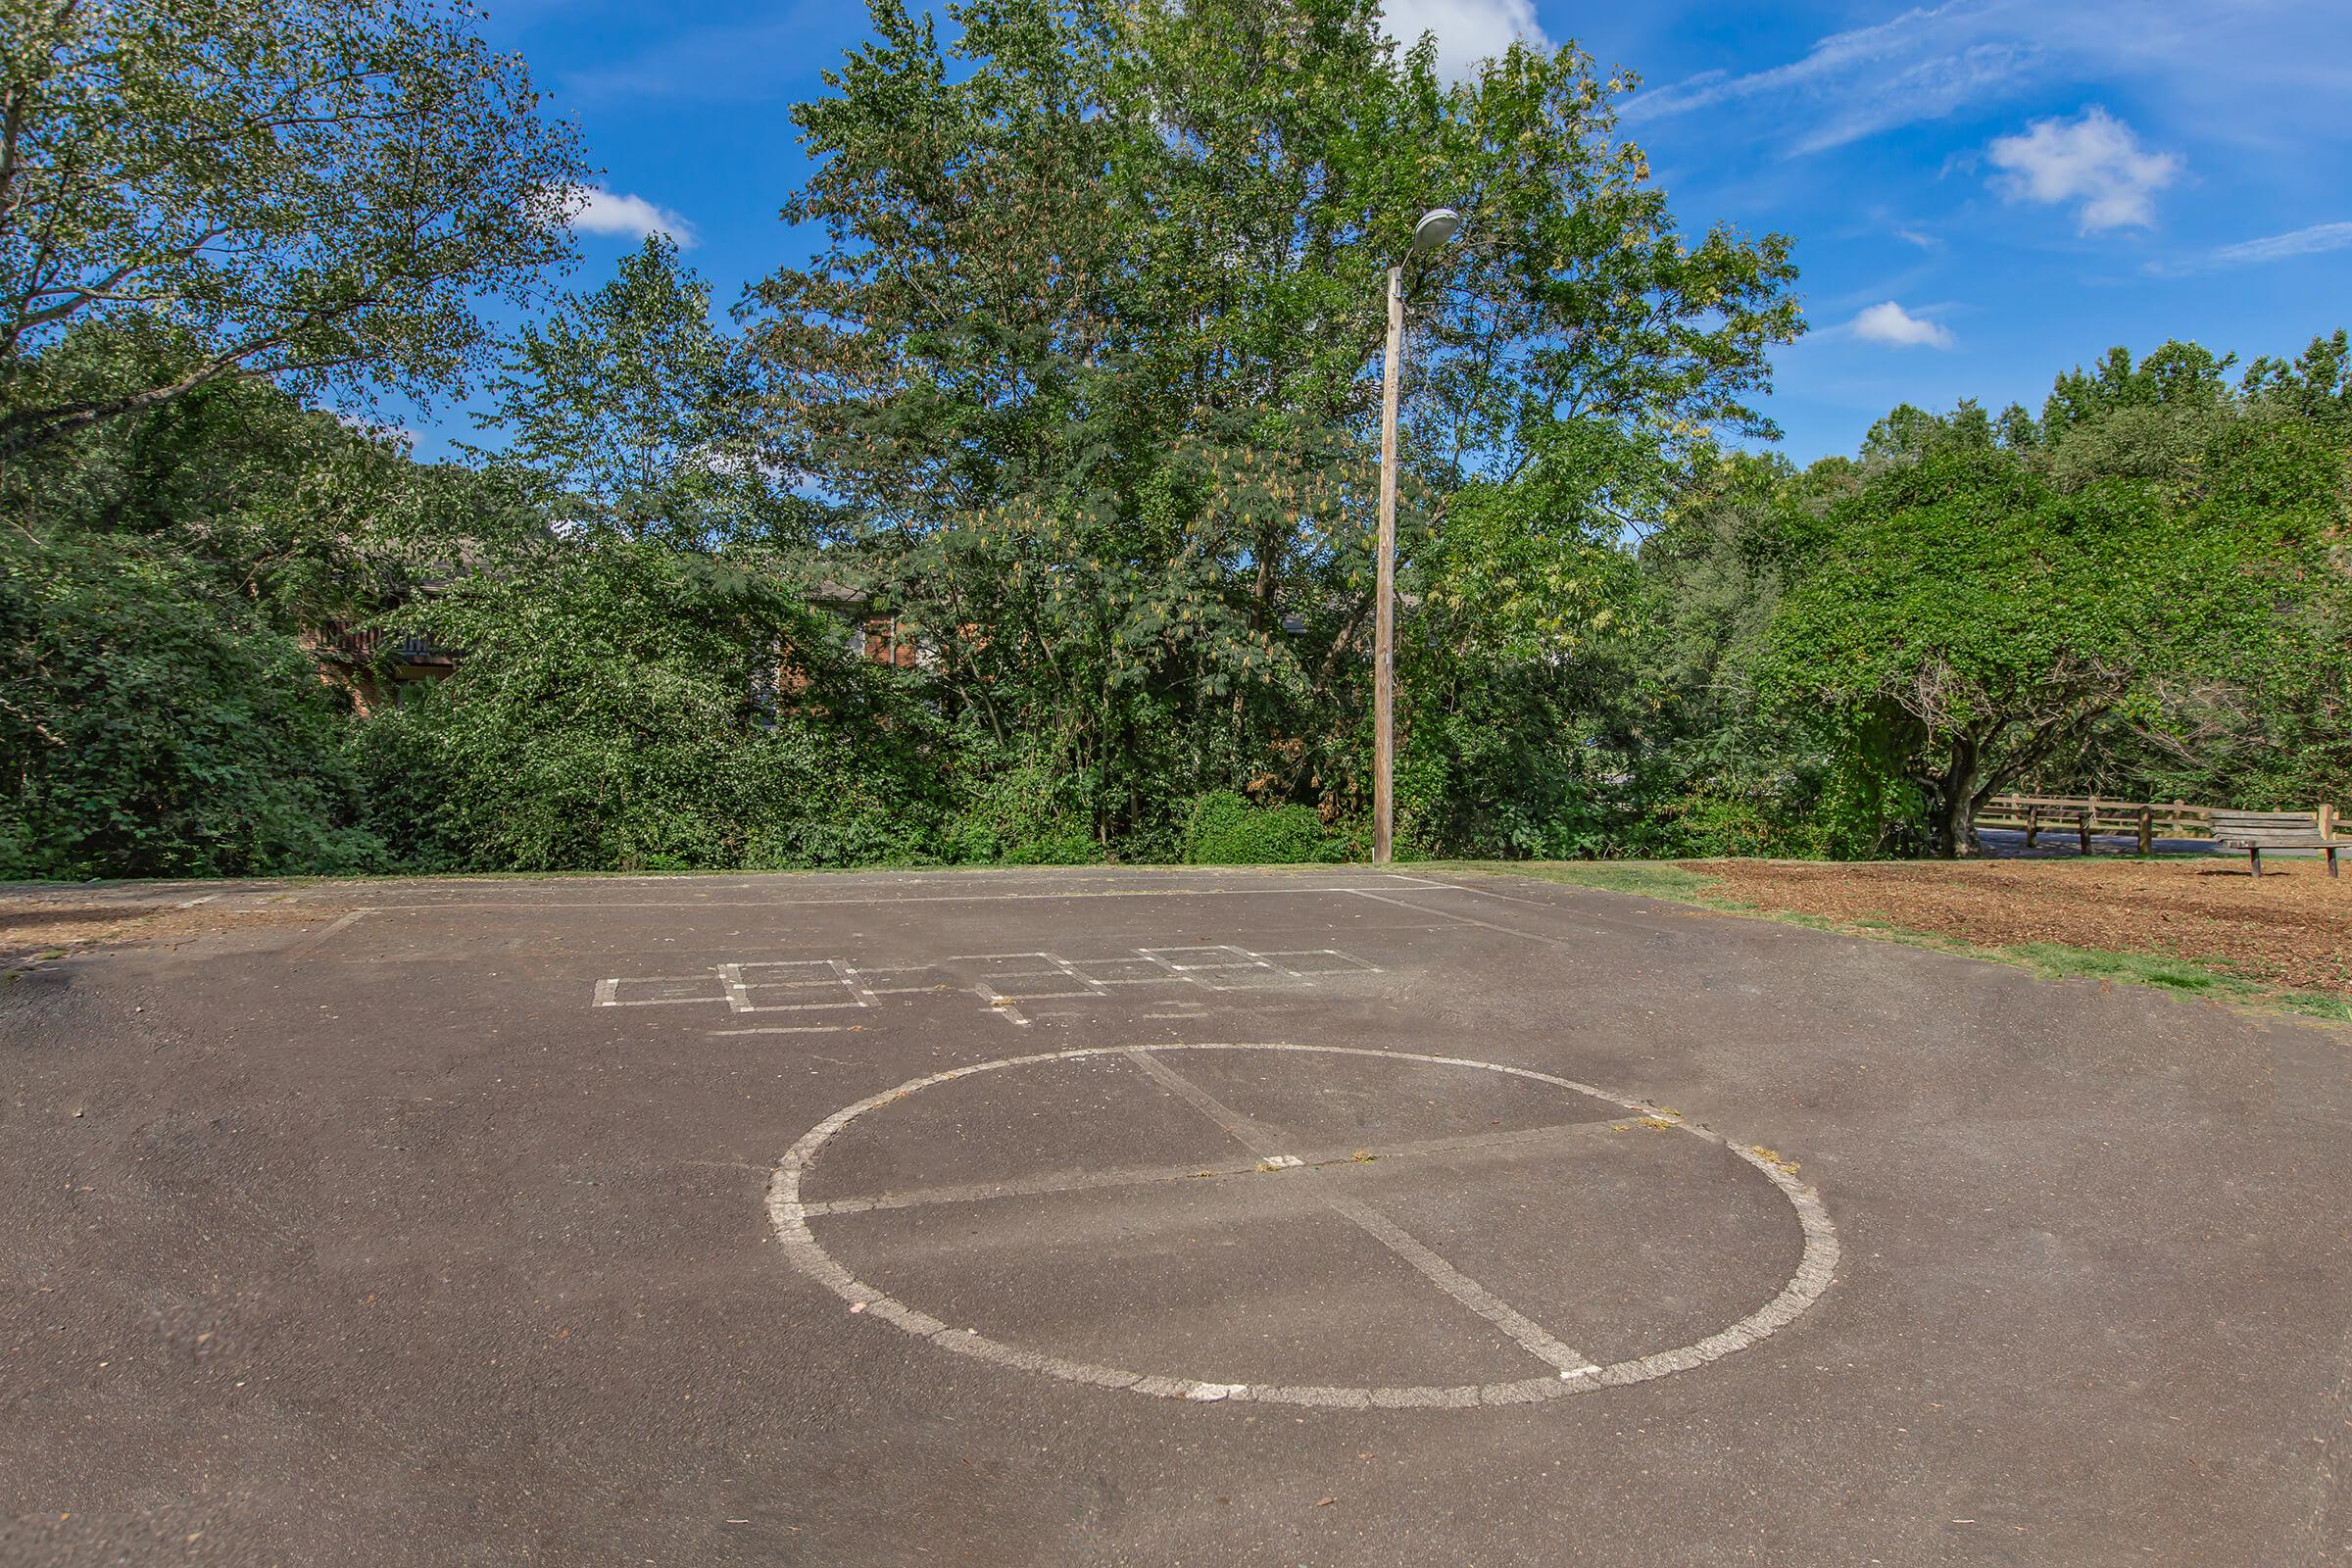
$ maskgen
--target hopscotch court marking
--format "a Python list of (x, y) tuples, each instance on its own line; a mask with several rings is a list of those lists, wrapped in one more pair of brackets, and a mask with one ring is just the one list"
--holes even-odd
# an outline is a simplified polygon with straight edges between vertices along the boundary
[[(608, 977), (595, 983), (592, 1006), (725, 1005), (734, 1014), (845, 1011), (877, 1007), (881, 999), (970, 990), (984, 1010), (1019, 1028), (1033, 1027), (1031, 1012), (1040, 1003), (1096, 1001), (1134, 987), (1173, 988), (1197, 994), (1318, 990), (1330, 982), (1382, 974), (1381, 967), (1337, 948), (1254, 951), (1229, 944), (1130, 949), (1116, 954), (1070, 957), (1048, 950), (954, 955), (927, 963), (861, 966), (838, 957), (722, 962), (693, 974)], [(1200, 1017), (1200, 1002), (1177, 996), (1148, 1018)], [(836, 1031), (848, 1025), (827, 1023), (786, 1028), (710, 1030), (712, 1035)], [(980, 973), (967, 984), (954, 978), (953, 969), (967, 973), (976, 965)]]

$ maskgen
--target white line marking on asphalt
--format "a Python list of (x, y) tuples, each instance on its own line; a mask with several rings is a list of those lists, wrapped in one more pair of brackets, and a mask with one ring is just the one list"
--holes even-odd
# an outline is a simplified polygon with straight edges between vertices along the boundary
[[(1197, 992), (1317, 990), (1319, 981), (1383, 973), (1379, 966), (1336, 948), (1258, 953), (1231, 944), (1142, 949), (1071, 958), (1050, 951), (953, 955), (925, 963), (863, 967), (843, 957), (727, 961), (693, 975), (610, 977), (597, 982), (592, 1004), (597, 1006), (723, 1004), (736, 1014), (877, 1007), (881, 996), (917, 995), (954, 989), (951, 970), (979, 968), (971, 987), (985, 1006), (1022, 1024), (1037, 1016), (1036, 1004), (1057, 1001), (1100, 1001), (1126, 986), (1182, 986)], [(876, 985), (876, 977), (941, 975), (933, 985)], [(769, 999), (808, 993), (834, 996), (834, 1001)]]
[(843, 1025), (800, 1025), (796, 1026), (759, 1026), (731, 1029), (708, 1030), (706, 1034), (712, 1037), (760, 1035), (843, 1032), (852, 1026)]
[[(878, 1319), (950, 1351), (1001, 1366), (1089, 1385), (1170, 1398), (1358, 1409), (1447, 1408), (1529, 1403), (1669, 1376), (1748, 1348), (1794, 1321), (1829, 1289), (1840, 1256), (1839, 1239), (1817, 1194), (1777, 1163), (1705, 1127), (1676, 1121), (1672, 1129), (1729, 1151), (1779, 1191), (1797, 1215), (1804, 1248), (1795, 1273), (1772, 1299), (1723, 1330), (1680, 1348), (1600, 1366), (1513, 1381), (1470, 1385), (1372, 1387), (1248, 1385), (1150, 1374), (1048, 1355), (945, 1324), (859, 1280), (818, 1244), (808, 1226), (809, 1208), (800, 1200), (801, 1180), (825, 1145), (853, 1120), (913, 1093), (974, 1074), (1035, 1064), (1127, 1054), (1134, 1047), (1102, 1047), (1042, 1053), (966, 1065), (916, 1078), (840, 1109), (806, 1133), (778, 1164), (768, 1192), (768, 1211), (786, 1255), (793, 1265), (842, 1298), (855, 1313)], [(1659, 1106), (1532, 1068), (1429, 1054), (1292, 1043), (1202, 1043), (1153, 1046), (1153, 1051), (1265, 1051), (1393, 1059), (1487, 1071), (1553, 1086), (1623, 1107), (1646, 1118), (1662, 1115)]]
[(1256, 1160), (1188, 1167), (1155, 1167), (1088, 1172), (1068, 1172), (1023, 1179), (924, 1189), (912, 1192), (848, 1197), (806, 1203), (805, 1211), (811, 1216), (849, 1214), (1075, 1192), (1156, 1185), (1187, 1180), (1209, 1179), (1256, 1173)]
[(833, 897), (759, 900), (611, 900), (607, 901), (440, 900), (374, 906), (380, 912), (430, 911), (456, 908), (510, 909), (768, 908), (943, 903), (1044, 902), (1083, 899), (1182, 898), (1240, 896), (1295, 897), (1370, 892), (1387, 886), (1452, 890), (1452, 885), (1417, 879), (1398, 879), (1366, 886), (1353, 885), (1299, 887), (1279, 886), (1165, 889), (1125, 888), (1038, 893), (973, 893), (886, 897)]
[(1536, 1358), (1562, 1372), (1592, 1369), (1594, 1364), (1589, 1357), (1570, 1348), (1457, 1269), (1376, 1210), (1344, 1197), (1326, 1196), (1326, 1203), (1396, 1253), (1441, 1291), (1476, 1314), (1495, 1325)]
[(1146, 1048), (1128, 1048), (1126, 1055), (1152, 1077), (1196, 1107), (1262, 1160), (1285, 1158), (1281, 1146), (1290, 1141), (1224, 1104), (1193, 1081), (1152, 1055)]
[[(594, 1005), (609, 1006), (668, 1005), (688, 1005), (729, 1001), (725, 978), (714, 969), (698, 975), (676, 976), (631, 976), (603, 980), (598, 983)], [(710, 994), (700, 996), (662, 996), (647, 998), (623, 998), (618, 996), (617, 987), (624, 985), (701, 985), (714, 988)]]
[[(1582, 945), (1571, 938), (1527, 931), (1446, 910), (1431, 909), (1372, 891), (1358, 889), (1350, 891), (1360, 897), (1416, 912), (1507, 935), (1563, 947)], [(1442, 890), (1469, 892), (1474, 890), (1446, 887)], [(1575, 911), (1559, 911), (1570, 915)]]
[(768, 1003), (759, 1004), (742, 1010), (758, 1013), (784, 1011), (865, 1009), (868, 1004), (861, 1000), (853, 998), (844, 1001), (790, 1003)]
[(306, 957), (336, 936), (367, 916), (379, 912), (378, 908), (371, 906), (351, 910), (322, 929), (300, 940), (286, 950), (285, 956), (290, 959)]
[[(1592, 922), (1648, 938), (1668, 934), (1677, 929), (1656, 918), (1623, 915), (1581, 907), (1573, 908), (1474, 884), (1428, 883), (1429, 890), (1457, 892), (1480, 898), (1491, 899), (1579, 920)], [(1492, 926), (1495, 931), (1546, 942), (1552, 939), (1503, 926)], [(1423, 907), (1392, 899), (1382, 900), (1398, 907), (1419, 910)], [(1427, 911), (1454, 921), (1466, 918), (1442, 911)], [(1602, 892), (1606, 890), (1572, 888), (1571, 891)]]
[(986, 982), (978, 982), (973, 989), (983, 1002), (985, 1009), (1021, 1028), (1031, 1028), (1034, 1021), (1024, 1014), (1012, 998), (994, 991)]
[(846, 961), (838, 958), (826, 960), (839, 976), (843, 984), (851, 989), (859, 999), (860, 1004), (869, 1007), (875, 1004), (875, 994), (864, 982), (858, 971)]
[[(859, 1213), (1082, 1191), (1149, 1186), (1264, 1174), (1266, 1169), (1354, 1167), (1379, 1161), (1539, 1149), (1600, 1132), (1616, 1132), (1636, 1123), (1622, 1118), (1547, 1125), (1511, 1132), (1457, 1135), (1385, 1145), (1372, 1149), (1335, 1147), (1300, 1156), (1279, 1155), (1235, 1162), (1126, 1168), (1096, 1172), (1064, 1172), (1031, 1178), (946, 1186), (808, 1201), (804, 1209), (811, 1216)], [(1284, 1184), (1290, 1192), (1312, 1192), (1296, 1184)]]
[[(1496, 1326), (1531, 1354), (1561, 1372), (1594, 1364), (1459, 1271), (1377, 1210), (1325, 1189), (1317, 1193), (1326, 1205), (1379, 1242), (1452, 1299)], [(1190, 1102), (1275, 1169), (1294, 1168), (1303, 1164), (1298, 1157), (1278, 1152), (1277, 1144), (1287, 1142), (1278, 1132), (1230, 1108), (1173, 1067), (1139, 1049), (1128, 1053), (1148, 1073)]]
[(1269, 960), (1291, 958), (1301, 959), (1326, 957), (1339, 960), (1341, 967), (1317, 969), (1301, 973), (1300, 978), (1323, 977), (1359, 972), (1377, 974), (1385, 972), (1381, 967), (1336, 948), (1323, 948), (1312, 950), (1291, 950), (1267, 952), (1256, 956)]
[(1047, 958), (1059, 971), (1086, 989), (1082, 992), (1071, 995), (1083, 995), (1102, 996), (1107, 994), (1101, 983), (1082, 972), (1069, 961), (1054, 954), (1043, 954), (1043, 957)]

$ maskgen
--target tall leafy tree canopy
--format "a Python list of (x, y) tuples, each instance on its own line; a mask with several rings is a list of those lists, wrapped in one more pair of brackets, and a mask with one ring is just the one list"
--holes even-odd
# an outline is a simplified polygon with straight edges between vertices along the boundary
[[(370, 614), (421, 577), (443, 571), (453, 521), (480, 530), (489, 517), (473, 476), (418, 467), (394, 439), (352, 426), (262, 381), (228, 377), (0, 465), (0, 864), (8, 875), (205, 874), (367, 867), (376, 860), (367, 835), (353, 831), (356, 790), (341, 761), (345, 705), (322, 682), (315, 654), (326, 629)], [(176, 353), (170, 328), (138, 319), (82, 323), (47, 353), (63, 373), (135, 379)]]
[(894, 0), (874, 0), (874, 38), (827, 77), (831, 93), (798, 111), (817, 171), (784, 215), (825, 238), (811, 265), (778, 271), (756, 290), (758, 342), (774, 374), (794, 466), (818, 476), (851, 523), (843, 560), (939, 645), (951, 694), (994, 736), (1022, 737), (1101, 787), (1094, 810), (1133, 827), (1157, 800), (1237, 783), (1344, 808), (1354, 803), (1368, 620), (1383, 280), (1424, 208), (1451, 204), (1467, 216), (1462, 241), (1411, 266), (1415, 319), (1404, 541), (1409, 566), (1465, 482), (1508, 479), (1565, 429), (1605, 435), (1631, 488), (1723, 429), (1764, 434), (1765, 350), (1800, 330), (1787, 240), (1682, 232), (1611, 113), (1622, 86), (1575, 50), (1513, 50), (1462, 84), (1439, 79), (1429, 46), (1403, 50), (1382, 37), (1369, 0), (971, 0), (946, 9), (952, 38)]
[(2331, 415), (2342, 379), (2342, 349), (2324, 338), (2293, 367), (2269, 361), (2232, 383), (2230, 362), (2192, 344), (2170, 343), (2136, 361), (2120, 349), (2094, 368), (2060, 375), (2038, 420), (2017, 407), (1994, 418), (1966, 403), (1947, 416), (1899, 408), (1872, 431), (1859, 466), (1830, 465), (1766, 499), (1786, 585), (1739, 663), (1764, 713), (1839, 760), (1828, 770), (1866, 795), (1870, 827), (1847, 847), (1871, 850), (1912, 831), (1938, 855), (1974, 853), (1974, 816), (1991, 795), (2026, 782), (2246, 802), (2279, 800), (2284, 751), (2305, 770), (2291, 805), (2324, 799), (2348, 781), (2338, 730), (2352, 642), (2347, 640), (2347, 449)]
[(675, 243), (658, 234), (621, 262), (615, 277), (592, 291), (564, 295), (542, 322), (524, 322), (506, 364), (488, 384), (495, 402), (475, 422), (500, 447), (476, 454), (518, 481), (545, 491), (541, 504), (557, 527), (710, 550), (728, 543), (802, 542), (811, 509), (780, 483), (756, 368), (742, 341), (713, 323), (709, 286), (681, 264)]
[[(476, 306), (484, 294), (525, 301), (569, 249), (564, 221), (583, 172), (571, 130), (541, 117), (522, 62), (488, 50), (465, 0), (13, 0), (0, 35), (0, 462), (222, 378), (266, 378), (312, 395), (330, 385), (441, 391), (478, 363), (490, 340)], [(173, 353), (113, 377), (41, 352), (76, 321), (128, 315), (172, 323)]]
[(472, 479), (415, 468), (395, 443), (307, 406), (331, 392), (452, 390), (490, 347), (483, 297), (526, 303), (570, 248), (564, 221), (583, 173), (573, 133), (540, 115), (524, 68), (483, 45), (465, 0), (20, 0), (0, 24), (0, 629), (8, 673), (0, 682), (0, 866), (17, 875), (346, 868), (375, 861), (341, 753), (342, 711), (311, 653), (330, 628), (379, 609), (489, 521)]

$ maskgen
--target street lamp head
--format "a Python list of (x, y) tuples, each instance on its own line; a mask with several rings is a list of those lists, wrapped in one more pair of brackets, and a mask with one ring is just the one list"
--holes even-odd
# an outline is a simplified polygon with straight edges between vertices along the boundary
[(1420, 220), (1414, 232), (1411, 249), (1416, 254), (1432, 251), (1442, 246), (1451, 239), (1460, 224), (1459, 214), (1449, 208), (1438, 208), (1425, 213)]

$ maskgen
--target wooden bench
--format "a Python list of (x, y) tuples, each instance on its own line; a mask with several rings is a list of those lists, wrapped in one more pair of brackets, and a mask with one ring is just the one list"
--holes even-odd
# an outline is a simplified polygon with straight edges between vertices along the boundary
[(2216, 808), (2212, 814), (2213, 833), (2218, 845), (2231, 851), (2241, 850), (2249, 855), (2254, 877), (2261, 876), (2263, 850), (2317, 850), (2324, 853), (2329, 877), (2338, 875), (2337, 849), (2352, 842), (2333, 838), (2323, 832), (2319, 813), (2304, 811), (2243, 811)]

